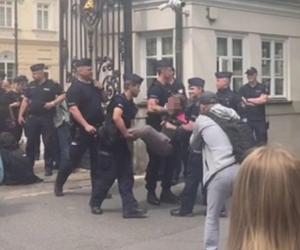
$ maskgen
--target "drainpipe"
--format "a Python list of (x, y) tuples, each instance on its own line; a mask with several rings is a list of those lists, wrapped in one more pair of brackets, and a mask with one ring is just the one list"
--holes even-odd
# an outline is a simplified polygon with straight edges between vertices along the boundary
[(175, 48), (176, 68), (176, 79), (181, 82), (183, 81), (183, 14), (181, 11), (177, 11), (175, 15)]
[(127, 73), (132, 73), (133, 68), (132, 61), (132, 0), (123, 0), (124, 21), (124, 72)]

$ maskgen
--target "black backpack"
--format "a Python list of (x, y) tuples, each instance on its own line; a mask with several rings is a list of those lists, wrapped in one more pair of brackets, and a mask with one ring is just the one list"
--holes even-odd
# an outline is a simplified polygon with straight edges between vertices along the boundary
[(209, 117), (218, 124), (227, 135), (232, 145), (233, 149), (233, 153), (235, 156), (237, 162), (240, 163), (242, 162), (252, 148), (255, 147), (255, 142), (253, 134), (248, 124), (240, 120), (229, 120), (223, 119), (209, 112), (207, 115)]

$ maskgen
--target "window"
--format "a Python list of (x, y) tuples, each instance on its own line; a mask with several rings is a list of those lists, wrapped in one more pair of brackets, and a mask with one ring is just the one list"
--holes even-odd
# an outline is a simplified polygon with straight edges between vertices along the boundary
[(267, 86), (270, 91), (270, 96), (277, 97), (284, 97), (286, 93), (285, 92), (285, 83), (284, 70), (285, 72), (284, 65), (285, 65), (284, 58), (284, 42), (280, 41), (270, 40), (263, 40), (261, 45), (262, 47), (262, 82)]
[(12, 1), (0, 1), (0, 27), (12, 27), (13, 25), (13, 5)]
[(7, 79), (13, 79), (15, 76), (15, 71), (14, 56), (12, 52), (6, 51), (1, 53), (0, 54), (0, 73), (5, 73)]
[(49, 6), (48, 4), (44, 4), (38, 3), (37, 6), (37, 29), (44, 30), (48, 30), (49, 28)]
[(147, 86), (148, 88), (156, 77), (156, 61), (159, 60), (163, 59), (167, 59), (171, 61), (172, 65), (174, 65), (174, 53), (173, 38), (170, 34), (170, 36), (166, 36), (152, 37), (146, 38), (146, 59), (145, 57), (146, 63), (145, 61), (146, 67), (146, 72)]
[(217, 37), (217, 71), (228, 71), (233, 72), (232, 80), (232, 84), (233, 90), (238, 91), (241, 86), (242, 86), (243, 82), (243, 41), (241, 38), (225, 37)]

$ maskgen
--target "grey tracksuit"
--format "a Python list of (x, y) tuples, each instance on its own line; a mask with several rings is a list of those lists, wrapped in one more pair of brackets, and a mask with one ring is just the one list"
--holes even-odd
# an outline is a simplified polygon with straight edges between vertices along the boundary
[(202, 150), (203, 158), (203, 184), (207, 189), (207, 213), (205, 227), (204, 250), (218, 250), (219, 232), (219, 215), (226, 202), (232, 193), (234, 180), (239, 169), (239, 165), (235, 163), (235, 158), (232, 152), (233, 149), (228, 137), (218, 124), (208, 117), (201, 114), (196, 121), (192, 136), (190, 142), (191, 147), (196, 151)]

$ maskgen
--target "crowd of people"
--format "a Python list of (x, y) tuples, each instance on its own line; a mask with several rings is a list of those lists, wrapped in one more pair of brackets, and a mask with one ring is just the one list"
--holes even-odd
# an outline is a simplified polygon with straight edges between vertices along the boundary
[[(101, 206), (115, 180), (118, 180), (119, 191), (122, 199), (123, 218), (145, 218), (147, 211), (139, 206), (133, 192), (134, 178), (132, 158), (131, 142), (144, 136), (151, 137), (154, 143), (145, 143), (149, 157), (145, 178), (148, 203), (158, 207), (162, 202), (180, 206), (170, 211), (171, 216), (192, 217), (199, 184), (205, 194), (206, 214), (204, 248), (208, 250), (218, 249), (219, 239), (219, 216), (227, 216), (228, 210), (227, 202), (231, 196), (237, 178), (237, 187), (234, 192), (229, 244), (231, 250), (270, 249), (299, 249), (299, 243), (296, 239), (300, 231), (290, 217), (285, 217), (283, 209), (276, 212), (279, 219), (268, 213), (268, 209), (274, 211), (273, 205), (283, 197), (287, 203), (291, 205), (290, 211), (300, 217), (300, 201), (289, 188), (293, 189), (286, 178), (300, 178), (299, 163), (295, 157), (282, 149), (263, 147), (267, 142), (267, 134), (268, 124), (266, 120), (265, 105), (268, 100), (268, 88), (257, 81), (257, 69), (252, 67), (245, 72), (249, 82), (241, 87), (238, 94), (230, 89), (232, 72), (215, 72), (217, 93), (205, 90), (205, 80), (198, 77), (188, 78), (188, 96), (183, 84), (175, 78), (175, 70), (167, 60), (156, 61), (157, 77), (148, 88), (146, 125), (148, 134), (142, 136), (133, 129), (133, 121), (138, 111), (133, 99), (139, 95), (143, 78), (136, 74), (124, 74), (123, 79), (123, 93), (114, 96), (107, 106), (107, 100), (103, 86), (93, 79), (92, 60), (83, 58), (74, 62), (75, 74), (69, 88), (65, 91), (61, 85), (46, 77), (44, 63), (31, 66), (33, 81), (29, 83), (25, 76), (18, 76), (11, 83), (2, 76), (0, 90), (0, 159), (4, 169), (3, 182), (25, 184), (43, 181), (34, 174), (34, 164), (39, 152), (41, 136), (44, 146), (45, 176), (51, 176), (54, 168), (58, 164), (58, 171), (54, 187), (54, 194), (58, 197), (64, 196), (63, 187), (71, 173), (79, 166), (84, 154), (88, 151), (90, 160), (91, 189), (90, 208), (92, 213), (98, 215), (103, 213)], [(21, 163), (17, 167), (11, 167), (7, 161), (11, 145), (17, 146), (23, 133), (27, 139), (25, 154), (16, 153), (10, 157), (18, 156)], [(180, 197), (173, 193), (170, 188), (178, 181), (183, 174), (185, 185)], [(288, 233), (282, 244), (271, 238), (286, 233), (279, 228), (281, 222)], [(159, 152), (159, 140), (154, 138), (160, 139), (173, 149), (166, 153)], [(244, 160), (247, 152), (257, 146), (262, 146), (255, 150)], [(161, 181), (161, 194), (157, 195), (157, 183)], [(276, 178), (282, 185), (276, 189)], [(21, 172), (20, 168), (21, 164), (25, 166)], [(266, 233), (270, 229), (274, 234)], [(267, 225), (260, 225), (264, 220)], [(266, 238), (261, 238), (259, 232)]]

